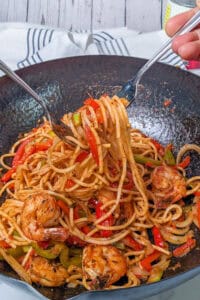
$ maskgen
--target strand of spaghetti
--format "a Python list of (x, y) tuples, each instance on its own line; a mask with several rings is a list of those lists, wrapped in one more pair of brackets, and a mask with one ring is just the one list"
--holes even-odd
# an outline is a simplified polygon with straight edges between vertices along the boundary
[(122, 172), (118, 187), (117, 193), (116, 202), (110, 210), (97, 220), (95, 221), (95, 225), (99, 224), (100, 223), (110, 216), (115, 210), (116, 208), (119, 204), (121, 196), (122, 190), (122, 186), (126, 175), (127, 163), (127, 162), (124, 151), (123, 146), (120, 140), (120, 124), (118, 116), (115, 110), (113, 110), (113, 114), (115, 118), (116, 128), (116, 140), (118, 143), (119, 149), (120, 155), (121, 153), (122, 167)]
[(179, 164), (183, 155), (185, 154), (183, 153), (193, 150), (199, 153), (200, 155), (200, 147), (194, 144), (187, 144), (183, 146), (179, 151), (177, 155), (176, 162), (176, 164)]
[(24, 258), (21, 264), (23, 267), (24, 267), (28, 260), (32, 252), (33, 248), (31, 246)]
[(79, 140), (81, 139), (81, 136), (78, 131), (74, 124), (73, 119), (72, 121), (73, 115), (71, 112), (68, 117), (68, 121), (66, 122), (64, 118), (64, 124), (65, 122), (67, 126), (68, 125), (72, 131), (73, 134), (76, 139)]
[[(111, 107), (110, 103), (111, 105), (111, 101), (110, 97), (106, 96), (105, 97), (101, 97), (101, 99), (103, 103), (103, 106), (104, 104), (106, 110), (108, 111), (110, 119), (113, 124), (115, 123), (114, 117), (112, 113)], [(109, 121), (109, 118), (108, 119)]]
[(144, 258), (144, 254), (139, 254), (141, 255), (136, 256), (133, 258), (132, 259), (128, 258), (128, 263), (129, 265), (133, 265), (139, 262)]
[(77, 145), (73, 153), (70, 158), (69, 165), (70, 166), (74, 165), (75, 164), (75, 160), (76, 160), (78, 153), (79, 155), (80, 149), (81, 149), (79, 145)]
[(105, 230), (111, 230), (116, 231), (121, 230), (126, 228), (133, 223), (136, 217), (136, 214), (132, 214), (134, 215), (125, 223), (120, 225), (112, 226), (105, 226), (97, 224), (98, 225), (96, 225), (98, 229)]
[(138, 231), (136, 230), (140, 228), (141, 230), (141, 228), (148, 229), (153, 227), (153, 224), (152, 223), (148, 224), (141, 223), (137, 222), (134, 223), (135, 228), (138, 228), (134, 231)]
[(66, 197), (63, 195), (53, 191), (45, 190), (43, 191), (46, 192), (50, 195), (57, 197), (55, 198), (60, 198), (62, 200), (70, 206), (72, 206), (73, 203), (71, 199), (67, 197)]
[(3, 240), (5, 239), (7, 243), (8, 242), (11, 246), (11, 242), (13, 247), (14, 246), (11, 240), (9, 235), (4, 226), (2, 221), (0, 221), (0, 233), (1, 231), (0, 235)]
[(94, 176), (96, 176), (100, 181), (106, 185), (109, 185), (109, 182), (101, 175), (95, 172), (94, 171)]
[(89, 148), (88, 145), (84, 144), (75, 138), (71, 136), (67, 136), (65, 137), (66, 139), (67, 140), (73, 143), (74, 144), (78, 145), (80, 148), (87, 150)]
[(89, 237), (81, 232), (77, 227), (72, 231), (74, 235), (80, 238), (84, 241), (98, 245), (109, 245), (114, 243), (122, 239), (129, 234), (130, 231), (129, 230), (125, 230), (119, 233), (112, 236), (112, 238), (97, 238)]
[(11, 167), (5, 163), (4, 164), (4, 159), (9, 158), (14, 156), (14, 154), (10, 153), (6, 154), (2, 154), (4, 155), (0, 156), (0, 164), (3, 168), (8, 170), (12, 168)]
[(86, 187), (92, 187), (98, 182), (98, 178), (95, 178), (93, 182), (89, 183), (86, 183), (81, 180), (76, 179), (78, 178), (73, 178), (73, 181), (81, 186)]
[(192, 224), (193, 220), (193, 212), (191, 211), (187, 214), (189, 215), (185, 217), (187, 218), (183, 221), (176, 221), (176, 227), (181, 228), (185, 228), (183, 227), (190, 226)]
[(0, 198), (9, 186), (14, 184), (15, 182), (15, 180), (12, 180), (8, 182), (0, 189)]
[(13, 220), (9, 215), (5, 213), (0, 210), (0, 215), (9, 220), (12, 225), (17, 231), (24, 239), (24, 240), (29, 241), (31, 240), (29, 239), (25, 236), (20, 228), (16, 222), (16, 221)]
[(25, 270), (12, 256), (7, 254), (1, 247), (0, 250), (0, 254), (2, 255), (5, 260), (19, 276), (28, 283), (31, 284), (32, 282), (30, 276)]
[(200, 180), (200, 176), (194, 176), (190, 178), (186, 181), (186, 185), (188, 185), (193, 182), (195, 181), (199, 181)]
[(77, 164), (76, 162), (73, 166), (72, 166), (62, 169), (55, 167), (52, 163), (50, 157), (51, 154), (49, 154), (50, 153), (52, 152), (49, 152), (48, 155), (47, 156), (47, 160), (50, 168), (54, 170), (56, 172), (62, 174), (66, 174), (71, 172), (76, 168)]
[(161, 247), (157, 246), (153, 244), (152, 245), (153, 249), (154, 249), (166, 255), (170, 256), (171, 255), (170, 251), (167, 250)]
[(189, 226), (187, 226), (183, 228), (180, 229), (179, 227), (179, 229), (174, 227), (169, 226), (165, 226), (165, 228), (168, 232), (178, 235), (183, 235), (187, 233), (188, 233), (189, 229), (190, 230)]
[(69, 213), (69, 217), (70, 227), (73, 228), (74, 226), (74, 209), (71, 207), (70, 206)]
[(107, 130), (108, 126), (108, 120), (106, 112), (106, 109), (104, 105), (101, 100), (101, 97), (100, 100), (99, 99), (98, 104), (100, 108), (101, 114), (103, 119), (103, 123), (102, 121), (104, 128), (104, 130)]
[(130, 252), (129, 250), (123, 255), (126, 257), (133, 256), (144, 255), (145, 253), (145, 251), (144, 250), (136, 251), (132, 250), (134, 251), (131, 250)]
[(187, 196), (192, 195), (197, 191), (200, 189), (200, 183), (198, 183), (193, 189), (187, 190), (186, 195)]
[(187, 242), (188, 238), (193, 236), (193, 233), (189, 231), (188, 233), (182, 236), (173, 234), (169, 232), (166, 230), (164, 229), (166, 228), (161, 228), (161, 233), (165, 240), (172, 244), (178, 245), (183, 244)]
[(95, 225), (99, 224), (100, 223), (109, 217), (115, 210), (118, 205), (119, 205), (122, 191), (122, 186), (125, 178), (126, 172), (126, 161), (127, 160), (123, 161), (122, 168), (122, 173), (118, 187), (116, 201), (112, 208), (106, 213), (101, 217), (95, 221)]

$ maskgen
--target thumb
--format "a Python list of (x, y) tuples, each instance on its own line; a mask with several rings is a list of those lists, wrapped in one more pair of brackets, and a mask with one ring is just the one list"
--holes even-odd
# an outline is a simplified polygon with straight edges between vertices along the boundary
[(200, 10), (200, 0), (196, 0), (196, 4), (198, 8), (199, 7)]

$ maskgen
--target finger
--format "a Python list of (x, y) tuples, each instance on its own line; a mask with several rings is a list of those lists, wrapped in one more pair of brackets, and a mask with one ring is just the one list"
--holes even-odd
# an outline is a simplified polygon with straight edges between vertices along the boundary
[(198, 40), (199, 41), (190, 42), (186, 44), (181, 46), (178, 50), (178, 54), (185, 60), (200, 60), (200, 41)]
[(169, 21), (167, 23), (165, 28), (166, 32), (169, 36), (173, 36), (190, 18), (197, 12), (199, 8), (196, 7), (188, 11), (177, 15), (169, 19)]
[(172, 48), (174, 52), (178, 53), (178, 49), (185, 44), (196, 41), (200, 38), (199, 31), (200, 30), (197, 30), (190, 32), (177, 37), (175, 39), (172, 44)]
[(200, 7), (200, 0), (196, 0), (196, 4), (199, 9)]

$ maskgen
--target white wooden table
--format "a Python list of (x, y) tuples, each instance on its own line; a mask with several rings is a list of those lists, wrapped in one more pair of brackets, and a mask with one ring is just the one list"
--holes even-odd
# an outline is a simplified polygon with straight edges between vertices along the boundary
[(161, 29), (163, 17), (167, 0), (0, 0), (0, 22), (27, 22), (50, 25), (50, 26), (66, 28), (68, 30), (90, 30), (94, 29), (126, 26), (129, 28), (145, 32), (157, 30)]

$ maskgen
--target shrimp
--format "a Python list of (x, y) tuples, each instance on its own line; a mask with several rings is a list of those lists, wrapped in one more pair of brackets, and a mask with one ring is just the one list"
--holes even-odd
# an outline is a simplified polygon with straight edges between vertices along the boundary
[(156, 168), (155, 168), (152, 174), (152, 192), (154, 193), (156, 201), (156, 206), (159, 208), (166, 208), (168, 204), (174, 203), (186, 196), (186, 183), (184, 178), (179, 172), (177, 169), (167, 166), (160, 166)]
[(43, 286), (54, 287), (64, 285), (68, 277), (68, 273), (66, 269), (62, 266), (59, 264), (54, 262), (50, 262), (45, 258), (37, 256), (38, 257), (33, 257), (28, 272), (30, 275), (32, 282), (39, 284)]
[(105, 246), (89, 245), (84, 248), (83, 252), (83, 256), (82, 263), (83, 273), (86, 279), (91, 279), (91, 288), (98, 288), (102, 289), (109, 286), (113, 283), (118, 281), (121, 277), (125, 275), (127, 270), (127, 265), (126, 258), (122, 254), (116, 247), (112, 246)]
[(59, 218), (61, 214), (61, 209), (57, 206), (56, 201), (53, 197), (45, 193), (35, 194), (30, 196), (25, 200), (22, 211), (21, 218), (21, 226), (24, 233), (28, 238), (37, 241), (45, 241), (51, 239), (55, 241), (65, 241), (68, 237), (68, 233), (66, 229), (58, 226), (59, 224)]

